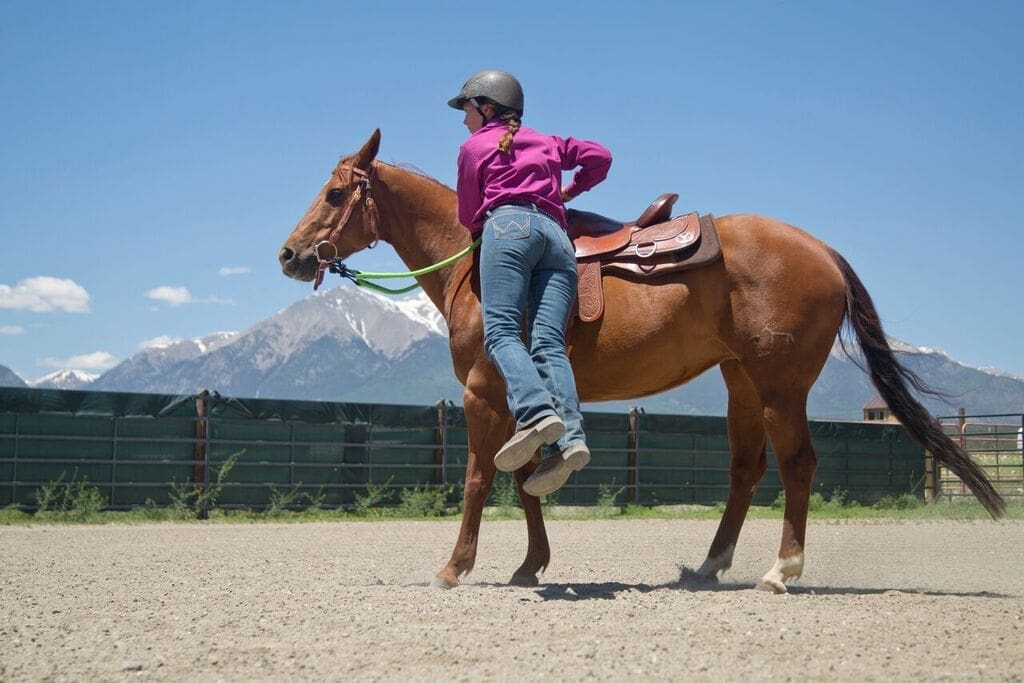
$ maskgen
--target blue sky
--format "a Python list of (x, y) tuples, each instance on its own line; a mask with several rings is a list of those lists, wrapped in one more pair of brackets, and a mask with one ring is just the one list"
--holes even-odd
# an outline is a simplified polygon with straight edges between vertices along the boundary
[[(635, 217), (660, 192), (677, 191), (682, 209), (720, 214), (758, 212), (800, 226), (843, 252), (870, 289), (890, 334), (916, 345), (938, 347), (964, 362), (1024, 375), (1019, 283), (1024, 244), (1017, 214), (1024, 188), (1022, 121), (1024, 46), (1019, 34), (1024, 12), (1019, 3), (823, 3), (293, 2), (5, 2), (0, 16), (0, 361), (29, 379), (66, 365), (97, 372), (132, 354), (149, 340), (241, 330), (309, 294), (310, 288), (280, 275), (275, 254), (341, 155), (355, 150), (377, 126), (383, 130), (382, 160), (408, 163), (453, 186), (456, 151), (466, 134), (460, 115), (444, 106), (468, 74), (483, 68), (502, 68), (518, 74), (526, 87), (526, 124), (543, 131), (599, 140), (613, 151), (614, 163), (608, 180), (573, 205), (620, 218)], [(355, 257), (350, 264), (366, 270), (404, 269), (388, 248)]]

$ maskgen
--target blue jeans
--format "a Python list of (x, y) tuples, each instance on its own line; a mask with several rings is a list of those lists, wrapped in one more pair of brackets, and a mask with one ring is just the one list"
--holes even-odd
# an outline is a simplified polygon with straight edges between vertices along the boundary
[[(505, 204), (489, 212), (482, 233), (480, 273), (485, 352), (505, 380), (509, 407), (515, 419), (517, 429), (521, 429), (548, 415), (559, 415), (566, 425), (565, 435), (555, 444), (545, 448), (545, 457), (565, 449), (572, 442), (585, 440), (574, 376), (565, 349), (565, 332), (577, 293), (577, 274), (574, 248), (565, 231), (557, 222), (531, 205)], [(529, 350), (522, 337), (522, 322), (527, 315)]]

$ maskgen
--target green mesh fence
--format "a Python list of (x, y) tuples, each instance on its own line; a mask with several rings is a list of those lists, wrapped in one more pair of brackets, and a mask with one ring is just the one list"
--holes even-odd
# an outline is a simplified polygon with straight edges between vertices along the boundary
[[(112, 508), (169, 504), (172, 485), (203, 485), (216, 481), (227, 461), (235, 460), (216, 502), (217, 506), (264, 508), (276, 494), (291, 493), (328, 507), (351, 506), (369, 484), (386, 485), (395, 504), (402, 488), (453, 486), (452, 504), (460, 497), (468, 456), (466, 419), (461, 409), (452, 405), (414, 406), (239, 399), (210, 394), (183, 396), (0, 388), (0, 506), (34, 507), (39, 487), (62, 476), (84, 478), (100, 489)], [(730, 454), (724, 417), (656, 415), (634, 411), (628, 414), (584, 413), (585, 426), (592, 455), (591, 465), (575, 475), (557, 495), (559, 505), (591, 505), (603, 491), (620, 491), (617, 501), (644, 504), (714, 504), (727, 498)], [(888, 495), (920, 492), (924, 471), (924, 452), (898, 425), (843, 422), (811, 422), (811, 431), (819, 461), (814, 489), (828, 495), (838, 488), (865, 505)], [(771, 503), (782, 487), (769, 449), (769, 469), (755, 497), (755, 504)]]

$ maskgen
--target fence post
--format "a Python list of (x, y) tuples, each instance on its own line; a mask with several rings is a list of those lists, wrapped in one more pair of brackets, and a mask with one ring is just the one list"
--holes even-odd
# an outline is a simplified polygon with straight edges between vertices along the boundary
[(17, 483), (18, 475), (17, 471), (18, 465), (18, 452), (20, 429), (20, 414), (15, 413), (14, 441), (13, 446), (13, 457), (11, 483), (11, 505), (17, 505)]
[(630, 410), (628, 416), (628, 474), (627, 499), (631, 500), (634, 504), (639, 504), (638, 448), (639, 442), (639, 409), (634, 405)]
[(117, 430), (118, 422), (117, 415), (112, 416), (112, 454), (111, 473), (110, 498), (108, 504), (109, 508), (113, 508), (115, 504), (115, 497), (117, 477), (117, 456), (118, 434)]
[(374, 434), (373, 427), (373, 418), (374, 414), (372, 403), (368, 408), (367, 424), (366, 429), (366, 439), (364, 443), (364, 447), (366, 454), (367, 469), (366, 484), (367, 488), (373, 481), (373, 452), (374, 448), (373, 441)]
[[(967, 449), (966, 436), (965, 430), (966, 424), (965, 407), (959, 407), (957, 413), (957, 419), (959, 438), (959, 445), (966, 453)], [(967, 495), (967, 489), (965, 484), (961, 479), (960, 494)]]
[(938, 492), (937, 479), (935, 475), (935, 470), (934, 459), (930, 451), (925, 450), (924, 457), (924, 473), (925, 477), (924, 488), (924, 497), (926, 502), (931, 502), (937, 500)]
[(200, 518), (204, 519), (208, 518), (209, 508), (209, 457), (208, 446), (209, 442), (208, 415), (209, 394), (208, 390), (203, 390), (196, 398), (196, 440), (194, 450), (194, 473), (193, 480), (198, 483), (202, 481), (203, 506), (200, 512)]
[(446, 485), (447, 452), (447, 402), (442, 398), (436, 406), (437, 428), (435, 436), (435, 443), (439, 446), (435, 450), (435, 484), (442, 486)]

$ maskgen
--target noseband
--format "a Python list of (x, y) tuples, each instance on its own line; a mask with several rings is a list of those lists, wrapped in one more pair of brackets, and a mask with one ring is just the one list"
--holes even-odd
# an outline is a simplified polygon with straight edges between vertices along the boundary
[[(314, 291), (322, 284), (325, 271), (338, 256), (336, 241), (342, 230), (347, 224), (356, 205), (366, 198), (362, 209), (364, 222), (368, 223), (373, 238), (367, 248), (374, 248), (379, 241), (379, 235), (377, 221), (378, 216), (376, 204), (371, 195), (374, 168), (371, 161), (367, 171), (353, 165), (339, 166), (333, 172), (347, 186), (351, 185), (353, 176), (357, 176), (361, 179), (352, 193), (338, 222), (325, 239), (314, 244), (314, 251), (318, 260), (318, 268), (314, 283)], [(332, 257), (322, 254), (322, 248), (325, 244), (334, 250)], [(348, 170), (348, 178), (342, 178), (341, 172), (343, 168)]]

